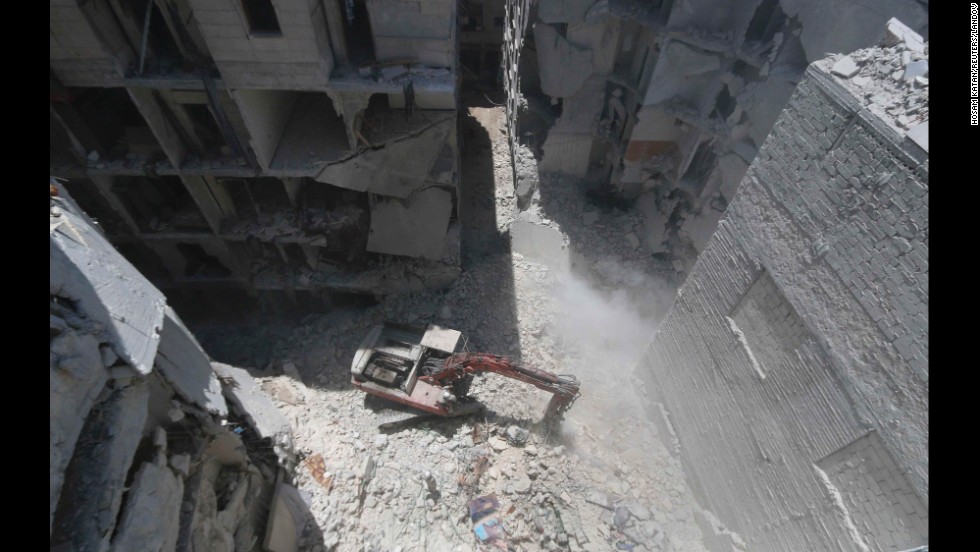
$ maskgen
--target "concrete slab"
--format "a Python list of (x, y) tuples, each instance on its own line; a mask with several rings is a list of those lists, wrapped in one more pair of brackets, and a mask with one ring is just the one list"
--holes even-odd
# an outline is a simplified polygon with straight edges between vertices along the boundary
[(903, 79), (906, 81), (912, 81), (919, 77), (922, 77), (928, 74), (928, 60), (919, 60), (917, 61), (913, 61), (906, 65), (903, 75)]
[(75, 550), (105, 550), (109, 547), (122, 502), (126, 477), (141, 439), (147, 416), (149, 393), (144, 379), (138, 379), (130, 386), (113, 392), (92, 410), (80, 435), (74, 458), (65, 475), (65, 483), (56, 513), (51, 539), (53, 543), (71, 542)]
[(892, 17), (886, 24), (885, 37), (881, 44), (888, 46), (894, 46), (903, 43), (911, 50), (920, 53), (924, 52), (925, 44), (922, 36), (911, 29), (896, 18)]
[(406, 198), (416, 190), (425, 185), (426, 180), (445, 145), (452, 127), (452, 121), (443, 121), (424, 130), (416, 136), (410, 136), (387, 144), (383, 147), (368, 150), (344, 161), (326, 166), (314, 179), (318, 181), (358, 191), (367, 191), (382, 195), (400, 198)]
[(671, 68), (680, 75), (689, 76), (702, 74), (717, 70), (721, 67), (719, 56), (677, 41), (671, 41), (667, 48), (667, 60)]
[(222, 394), (221, 386), (211, 366), (210, 360), (193, 336), (180, 320), (172, 308), (168, 306), (165, 310), (165, 317), (160, 339), (156, 364), (162, 375), (182, 398), (210, 412), (223, 416), (227, 415), (228, 409)]
[(54, 199), (51, 214), (49, 283), (51, 295), (58, 295), (75, 301), (80, 314), (104, 325), (116, 354), (141, 374), (148, 374), (152, 369), (163, 321), (165, 297), (97, 231), (67, 205)]
[(238, 408), (261, 438), (269, 438), (278, 443), (284, 443), (291, 442), (291, 429), (288, 419), (283, 415), (246, 370), (217, 362), (211, 362), (213, 369), (220, 377), (228, 380), (223, 387), (225, 397), (234, 406)]
[(370, 234), (368, 239), (367, 250), (372, 252), (423, 258), (437, 260), (441, 259), (445, 237), (452, 210), (452, 195), (448, 190), (437, 188), (428, 188), (413, 195), (405, 200), (391, 199), (383, 199), (372, 206)]
[(850, 56), (844, 56), (835, 63), (831, 68), (831, 72), (836, 75), (843, 78), (849, 78), (857, 74), (860, 69), (859, 67)]
[(281, 483), (277, 485), (270, 510), (266, 532), (265, 540), (263, 544), (264, 549), (270, 552), (297, 552), (298, 544), (305, 522), (305, 516), (306, 507), (298, 491), (295, 487)]
[(97, 397), (104, 387), (108, 378), (101, 359), (98, 340), (93, 335), (81, 335), (66, 329), (51, 341), (49, 383), (50, 388), (49, 415), (49, 436), (50, 502), (49, 535), (64, 480), (64, 472), (71, 458), (84, 422)]
[(182, 481), (167, 467), (147, 462), (140, 467), (129, 490), (127, 500), (116, 536), (112, 541), (111, 552), (122, 552), (134, 550), (157, 551), (167, 551), (174, 550), (178, 539), (180, 512), (184, 486)]

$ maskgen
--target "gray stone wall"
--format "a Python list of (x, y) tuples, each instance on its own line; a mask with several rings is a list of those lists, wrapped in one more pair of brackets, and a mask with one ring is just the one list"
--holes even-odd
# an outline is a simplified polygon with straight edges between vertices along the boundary
[[(876, 112), (882, 95), (859, 94), (830, 71), (833, 59), (811, 65), (754, 161), (723, 219), (689, 276), (637, 373), (646, 384), (652, 411), (665, 411), (680, 442), (680, 454), (698, 499), (754, 551), (817, 550), (898, 550), (928, 543), (928, 155)], [(901, 47), (860, 55), (867, 79), (874, 79), (901, 54)], [(907, 105), (925, 92), (912, 84), (900, 86), (899, 104)]]

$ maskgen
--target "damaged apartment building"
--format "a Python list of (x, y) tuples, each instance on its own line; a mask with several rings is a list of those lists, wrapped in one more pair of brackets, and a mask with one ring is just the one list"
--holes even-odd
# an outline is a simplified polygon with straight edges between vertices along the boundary
[[(516, 190), (524, 207), (532, 200), (540, 175), (591, 186), (594, 199), (620, 206), (632, 202), (646, 217), (642, 244), (649, 253), (681, 261), (687, 269), (705, 245), (764, 140), (809, 64), (834, 52), (848, 52), (880, 42), (889, 19), (894, 17), (928, 40), (926, 3), (912, 0), (888, 0), (816, 2), (797, 0), (748, 0), (725, 2), (706, 0), (506, 0), (504, 75)], [(530, 156), (534, 156), (538, 171), (524, 171)]]
[(62, 186), (52, 181), (50, 207), (50, 501), (49, 530), (52, 550), (96, 551), (179, 550), (189, 551), (294, 549), (307, 507), (290, 483), (296, 462), (290, 424), (244, 369), (212, 362), (162, 294), (106, 240), (100, 228), (82, 211)]
[(451, 0), (400, 2), (384, 0), (52, 0), (50, 7), (50, 175), (57, 176), (127, 258), (180, 305), (209, 307), (218, 303), (323, 306), (340, 299), (446, 287), (459, 272), (457, 101), (458, 95), (456, 6)]

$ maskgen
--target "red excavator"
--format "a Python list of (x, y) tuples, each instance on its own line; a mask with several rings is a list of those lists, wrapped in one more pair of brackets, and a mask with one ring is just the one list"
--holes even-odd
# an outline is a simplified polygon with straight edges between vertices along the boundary
[(467, 352), (467, 341), (459, 331), (430, 325), (426, 329), (386, 322), (373, 328), (362, 342), (354, 357), (351, 368), (353, 385), (364, 392), (416, 408), (427, 413), (445, 417), (466, 415), (482, 408), (480, 403), (467, 395), (475, 374), (492, 372), (527, 383), (553, 394), (543, 419), (550, 420), (560, 418), (580, 394), (578, 380), (572, 375), (558, 375), (524, 366), (506, 357), (489, 354)]

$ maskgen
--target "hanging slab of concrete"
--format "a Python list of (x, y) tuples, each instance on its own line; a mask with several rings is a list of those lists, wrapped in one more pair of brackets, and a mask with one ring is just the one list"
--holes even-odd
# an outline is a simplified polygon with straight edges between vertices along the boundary
[(156, 362), (161, 374), (182, 398), (210, 412), (223, 416), (227, 415), (227, 406), (222, 394), (221, 386), (211, 366), (210, 360), (193, 336), (183, 324), (172, 308), (168, 306), (165, 310), (165, 317)]
[(147, 383), (141, 377), (128, 387), (114, 391), (102, 402), (93, 408), (80, 435), (74, 457), (65, 474), (65, 483), (56, 513), (51, 539), (54, 545), (70, 540), (75, 550), (108, 550), (122, 502), (126, 477), (141, 439), (147, 417), (149, 395)]
[(272, 501), (263, 545), (264, 549), (270, 552), (296, 552), (306, 518), (305, 512), (307, 508), (298, 491), (295, 487), (281, 483), (279, 483)]
[(452, 121), (446, 120), (428, 128), (417, 135), (403, 138), (376, 149), (370, 149), (344, 161), (326, 166), (314, 179), (318, 181), (357, 191), (367, 191), (382, 195), (400, 198), (406, 198), (424, 184), (449, 135), (452, 125)]
[(100, 353), (98, 340), (92, 335), (79, 334), (71, 330), (65, 330), (53, 339), (50, 346), (50, 370), (49, 433), (50, 503), (49, 536), (64, 479), (64, 472), (71, 458), (84, 422), (97, 397), (105, 385), (108, 378)]
[(538, 4), (538, 18), (545, 23), (569, 23), (583, 20), (590, 7), (597, 2), (595, 0), (540, 0)]
[(80, 216), (66, 208), (65, 204), (57, 206), (52, 202), (50, 241), (50, 267), (49, 274), (50, 294), (74, 300), (81, 314), (104, 325), (115, 353), (140, 374), (148, 374), (152, 369), (163, 321), (165, 297), (99, 233)]
[(217, 362), (211, 362), (213, 369), (220, 377), (231, 381), (222, 387), (225, 397), (234, 406), (238, 408), (258, 434), (260, 438), (269, 438), (278, 443), (291, 443), (291, 430), (289, 422), (257, 384), (250, 374), (246, 370)]
[(175, 549), (179, 531), (180, 510), (183, 493), (183, 482), (167, 467), (148, 462), (140, 467), (129, 490), (127, 501), (116, 535), (112, 542), (111, 552), (122, 552), (138, 550), (151, 551), (170, 551)]
[(447, 190), (436, 188), (427, 188), (405, 200), (391, 199), (383, 199), (372, 205), (370, 234), (368, 239), (367, 250), (372, 252), (440, 260), (452, 208), (452, 195)]
[(593, 71), (592, 54), (591, 50), (581, 50), (577, 48), (560, 35), (554, 27), (539, 23), (534, 25), (534, 37), (537, 50), (540, 82), (542, 91), (549, 96), (565, 98), (571, 96), (578, 90)]

